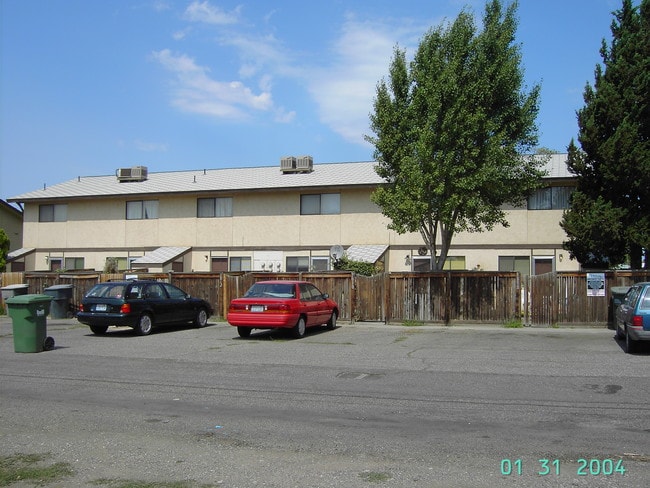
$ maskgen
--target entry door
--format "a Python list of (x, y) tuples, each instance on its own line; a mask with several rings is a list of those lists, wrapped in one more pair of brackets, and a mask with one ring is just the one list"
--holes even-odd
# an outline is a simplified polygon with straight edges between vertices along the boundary
[(534, 268), (533, 272), (535, 276), (536, 275), (544, 274), (553, 272), (553, 258), (534, 258)]
[(211, 260), (211, 272), (217, 273), (222, 272), (228, 272), (228, 261), (227, 257), (213, 257)]

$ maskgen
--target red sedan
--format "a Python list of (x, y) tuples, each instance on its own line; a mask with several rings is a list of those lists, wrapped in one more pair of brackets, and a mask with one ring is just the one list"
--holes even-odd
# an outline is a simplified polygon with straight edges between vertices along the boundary
[(244, 297), (232, 300), (229, 307), (227, 318), (230, 325), (236, 326), (241, 337), (248, 337), (253, 329), (264, 329), (287, 328), (292, 330), (294, 337), (299, 338), (304, 336), (306, 328), (326, 324), (329, 329), (335, 329), (338, 315), (338, 304), (311, 283), (303, 281), (261, 281), (254, 284), (246, 293)]

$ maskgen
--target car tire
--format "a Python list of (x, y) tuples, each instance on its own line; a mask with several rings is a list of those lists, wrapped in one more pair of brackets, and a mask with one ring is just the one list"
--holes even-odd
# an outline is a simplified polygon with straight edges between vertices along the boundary
[(332, 314), (328, 322), (327, 323), (327, 329), (332, 330), (336, 328), (337, 322), (337, 315), (336, 311), (332, 311)]
[(208, 319), (208, 315), (206, 309), (202, 308), (201, 307), (197, 313), (193, 322), (195, 327), (200, 328), (204, 327), (207, 325)]
[(106, 333), (108, 329), (108, 325), (91, 325), (90, 328), (93, 333), (97, 335), (102, 335)]
[(625, 339), (624, 333), (623, 335), (621, 332), (621, 330), (617, 323), (614, 325), (615, 329), (615, 339), (621, 341)]
[(143, 336), (150, 334), (153, 326), (153, 321), (152, 316), (146, 313), (141, 315), (136, 325), (135, 330), (138, 335)]
[(636, 352), (637, 348), (637, 341), (633, 340), (630, 336), (629, 332), (626, 327), (625, 342), (625, 348), (627, 353), (630, 354)]
[(303, 317), (300, 317), (298, 321), (292, 330), (293, 336), (296, 338), (300, 338), (304, 337), (306, 330), (306, 325), (305, 321)]
[(252, 329), (249, 327), (244, 327), (238, 326), (237, 328), (239, 336), (242, 338), (247, 338), (251, 335)]

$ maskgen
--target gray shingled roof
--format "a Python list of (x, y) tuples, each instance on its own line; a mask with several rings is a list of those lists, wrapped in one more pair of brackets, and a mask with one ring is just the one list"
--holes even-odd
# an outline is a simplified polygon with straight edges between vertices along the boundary
[[(23, 202), (37, 200), (164, 194), (180, 193), (231, 192), (245, 190), (274, 190), (298, 188), (348, 187), (353, 186), (376, 186), (384, 181), (374, 171), (376, 162), (365, 162), (334, 163), (314, 164), (314, 172), (282, 174), (279, 166), (197, 170), (167, 172), (149, 172), (147, 180), (139, 182), (120, 182), (115, 175), (101, 176), (81, 176), (72, 180), (18, 195), (7, 200), (14, 202)], [(558, 178), (571, 176), (566, 167), (566, 154), (552, 155), (548, 165), (549, 177)]]

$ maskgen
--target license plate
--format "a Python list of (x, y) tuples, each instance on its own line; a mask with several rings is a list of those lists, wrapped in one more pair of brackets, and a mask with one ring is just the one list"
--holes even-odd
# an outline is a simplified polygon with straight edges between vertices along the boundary
[(105, 304), (97, 304), (95, 307), (95, 311), (102, 312), (108, 311), (107, 310), (107, 305)]
[(260, 305), (253, 305), (250, 307), (250, 311), (259, 313), (260, 312), (264, 312), (264, 306)]

